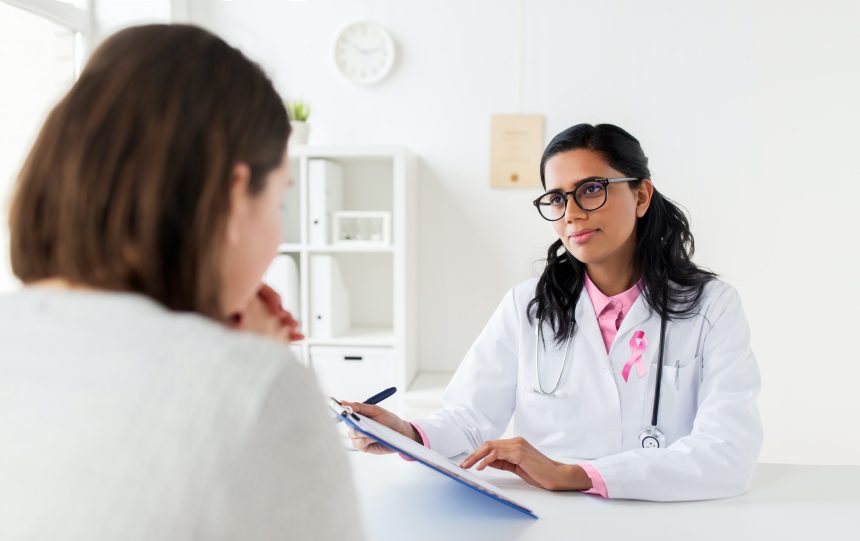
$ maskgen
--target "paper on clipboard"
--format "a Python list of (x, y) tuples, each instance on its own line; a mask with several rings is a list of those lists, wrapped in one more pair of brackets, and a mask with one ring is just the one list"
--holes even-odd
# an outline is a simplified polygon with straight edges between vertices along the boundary
[(429, 467), (481, 493), (515, 509), (533, 518), (537, 518), (533, 511), (503, 494), (500, 489), (469, 471), (458, 466), (442, 455), (421, 445), (397, 432), (379, 423), (353, 412), (351, 408), (345, 407), (335, 400), (331, 399), (330, 406), (350, 427), (364, 434), (380, 443)]

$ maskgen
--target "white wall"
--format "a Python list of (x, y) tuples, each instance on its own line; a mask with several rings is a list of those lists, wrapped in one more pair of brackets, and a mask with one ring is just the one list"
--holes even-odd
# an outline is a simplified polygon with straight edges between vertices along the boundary
[[(421, 365), (424, 370), (454, 369), (506, 289), (540, 269), (539, 260), (553, 236), (529, 203), (538, 191), (488, 189), (488, 135), (490, 114), (523, 111), (547, 115), (547, 138), (577, 122), (612, 122), (629, 130), (643, 142), (658, 188), (689, 208), (698, 244), (697, 262), (713, 268), (740, 290), (753, 330), (753, 340), (765, 382), (760, 401), (767, 434), (762, 460), (807, 463), (860, 463), (860, 431), (856, 430), (859, 408), (851, 393), (860, 367), (860, 348), (853, 344), (860, 294), (855, 274), (857, 263), (854, 214), (860, 195), (855, 159), (860, 121), (858, 64), (860, 3), (854, 1), (790, 2), (784, 1), (732, 2), (640, 1), (465, 0), (405, 1), (309, 0), (305, 2), (192, 0), (186, 5), (191, 19), (220, 33), (267, 69), (285, 94), (313, 102), (311, 143), (392, 143), (409, 145), (422, 159), (419, 171), (419, 313)], [(391, 79), (375, 87), (359, 89), (340, 77), (333, 64), (333, 43), (338, 29), (361, 18), (387, 25), (398, 41), (400, 60)], [(524, 36), (522, 96), (518, 96), (517, 51), (519, 31)]]
[(119, 29), (132, 25), (170, 22), (172, 15), (172, 0), (92, 0), (94, 12), (93, 17), (95, 28), (93, 43), (98, 44), (101, 40)]

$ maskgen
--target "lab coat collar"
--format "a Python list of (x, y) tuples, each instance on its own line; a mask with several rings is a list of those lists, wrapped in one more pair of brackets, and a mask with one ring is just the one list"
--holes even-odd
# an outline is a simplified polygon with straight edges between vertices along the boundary
[(594, 307), (588, 294), (583, 286), (575, 310), (576, 325), (579, 327), (577, 331), (585, 338), (599, 358), (608, 359), (608, 354), (602, 338)]
[(655, 314), (651, 310), (646, 301), (644, 296), (641, 292), (633, 304), (630, 310), (624, 318), (616, 336), (622, 336), (626, 333), (635, 328), (639, 328)]

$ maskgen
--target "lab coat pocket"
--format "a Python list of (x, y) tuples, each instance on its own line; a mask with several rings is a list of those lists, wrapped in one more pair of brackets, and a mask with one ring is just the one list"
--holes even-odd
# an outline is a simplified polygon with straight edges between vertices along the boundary
[(689, 433), (694, 418), (698, 400), (702, 358), (698, 356), (676, 357), (667, 357), (664, 362), (662, 380), (660, 414), (664, 432), (673, 439), (683, 434)]
[(674, 394), (681, 396), (695, 395), (701, 379), (702, 356), (687, 356), (685, 357), (674, 357), (668, 358), (664, 361), (662, 382), (664, 390), (668, 390)]

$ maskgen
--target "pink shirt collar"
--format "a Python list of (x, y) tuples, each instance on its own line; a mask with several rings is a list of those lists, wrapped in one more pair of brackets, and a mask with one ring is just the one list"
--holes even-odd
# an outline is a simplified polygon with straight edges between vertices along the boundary
[(624, 318), (640, 294), (642, 289), (642, 280), (637, 281), (631, 288), (619, 294), (612, 296), (608, 296), (601, 292), (586, 273), (585, 287), (595, 310), (595, 315), (599, 316), (606, 306), (612, 301), (620, 303), (621, 307), (621, 317)]

